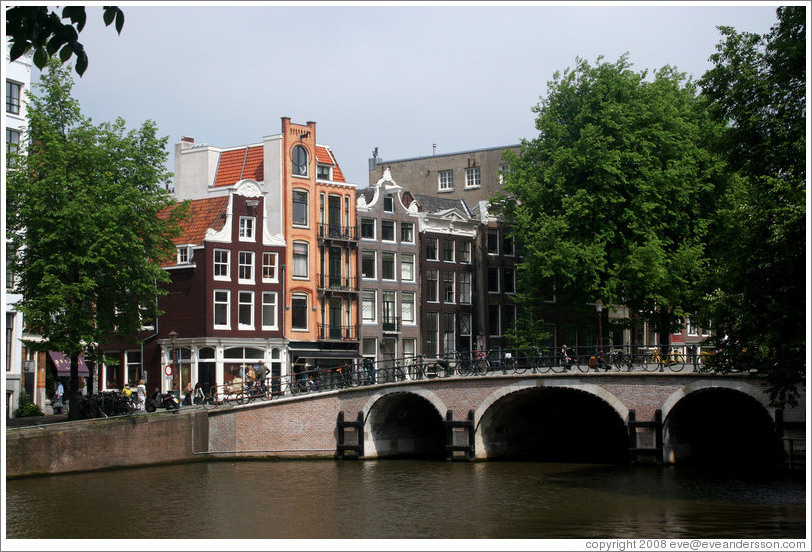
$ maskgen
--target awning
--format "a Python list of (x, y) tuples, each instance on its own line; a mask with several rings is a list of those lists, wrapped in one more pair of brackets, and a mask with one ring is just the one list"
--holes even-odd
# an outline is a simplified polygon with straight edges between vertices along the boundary
[[(70, 371), (71, 359), (60, 352), (52, 351), (47, 351), (57, 370), (57, 377), (70, 377)], [(83, 377), (89, 377), (89, 370), (82, 356), (79, 356), (78, 361), (78, 376)]]

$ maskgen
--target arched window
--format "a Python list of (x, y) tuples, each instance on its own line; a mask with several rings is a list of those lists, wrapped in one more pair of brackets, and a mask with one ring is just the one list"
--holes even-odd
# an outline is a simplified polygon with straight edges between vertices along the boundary
[(308, 176), (308, 154), (306, 149), (302, 145), (297, 145), (293, 148), (292, 155), (292, 173), (295, 175), (304, 176)]

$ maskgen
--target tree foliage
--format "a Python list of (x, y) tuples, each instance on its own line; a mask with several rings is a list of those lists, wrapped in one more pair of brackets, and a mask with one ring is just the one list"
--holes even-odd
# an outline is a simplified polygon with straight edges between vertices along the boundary
[(713, 261), (705, 281), (706, 301), (705, 315), (716, 322), (720, 349), (724, 347), (723, 368), (749, 367), (767, 375), (771, 399), (775, 405), (795, 404), (798, 384), (805, 379), (805, 318), (808, 306), (805, 296), (806, 194), (806, 45), (805, 6), (778, 7), (778, 21), (765, 37), (720, 26), (723, 37), (711, 59), (715, 66), (701, 78), (702, 93), (711, 101), (710, 109), (714, 118), (725, 125), (725, 131), (714, 144), (737, 174), (737, 180), (723, 200), (711, 235), (710, 248)]
[[(85, 6), (64, 6), (61, 17), (56, 12), (45, 6), (14, 6), (6, 8), (6, 33), (11, 39), (10, 60), (14, 61), (33, 48), (33, 62), (40, 69), (44, 69), (50, 59), (58, 53), (59, 59), (63, 63), (76, 56), (75, 70), (79, 75), (83, 75), (88, 65), (88, 58), (83, 45), (77, 40), (87, 21)], [(103, 6), (103, 19), (107, 27), (115, 22), (116, 33), (121, 34), (124, 22), (124, 12), (116, 6)]]
[[(69, 70), (52, 60), (37, 87), (42, 94), (30, 96), (29, 119), (25, 146), (7, 167), (7, 235), (15, 251), (14, 266), (22, 299), (18, 307), (23, 312), (28, 329), (41, 335), (44, 341), (32, 347), (57, 350), (71, 356), (71, 399), (78, 389), (78, 354), (114, 335), (121, 337), (136, 335), (143, 320), (157, 316), (158, 285), (169, 280), (160, 263), (174, 253), (173, 237), (178, 233), (178, 219), (184, 215), (183, 205), (177, 207), (166, 221), (157, 216), (160, 210), (174, 203), (165, 187), (170, 176), (165, 167), (167, 137), (157, 137), (155, 124), (149, 120), (139, 128), (127, 131), (123, 120), (95, 125), (81, 114), (78, 104), (70, 95), (73, 84)], [(78, 401), (70, 400), (72, 418)]]
[(538, 138), (523, 141), (519, 156), (506, 152), (510, 167), (503, 186), (509, 197), (505, 209), (522, 257), (518, 274), (525, 295), (519, 327), (538, 328), (540, 322), (535, 307), (539, 297), (566, 296), (576, 308), (599, 300), (606, 304), (625, 305), (652, 321), (659, 330), (661, 343), (667, 344), (674, 320), (690, 306), (690, 283), (697, 279), (705, 262), (703, 243), (714, 198), (723, 182), (718, 160), (702, 146), (719, 130), (709, 122), (694, 84), (673, 67), (662, 67), (649, 80), (647, 71), (635, 72), (625, 54), (614, 64), (599, 59), (594, 66), (579, 58), (575, 67), (556, 74), (548, 84), (548, 95), (534, 108)]

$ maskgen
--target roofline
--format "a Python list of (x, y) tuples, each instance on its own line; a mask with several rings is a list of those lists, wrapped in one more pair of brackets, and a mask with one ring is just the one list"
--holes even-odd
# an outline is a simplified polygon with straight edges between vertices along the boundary
[(522, 144), (520, 143), (511, 145), (465, 150), (455, 152), (440, 154), (427, 155), (407, 158), (394, 159), (369, 158), (376, 161), (376, 165), (417, 160), (443, 157), (489, 151), (496, 150), (501, 150), (515, 148), (520, 148)]

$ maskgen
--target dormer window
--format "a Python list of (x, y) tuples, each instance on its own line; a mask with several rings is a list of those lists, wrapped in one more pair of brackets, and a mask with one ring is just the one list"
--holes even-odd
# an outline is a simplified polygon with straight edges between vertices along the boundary
[(319, 164), (317, 167), (317, 179), (331, 181), (332, 179), (332, 167), (328, 165)]
[(308, 176), (308, 154), (306, 149), (302, 145), (298, 145), (293, 148), (292, 155), (292, 174), (300, 176)]
[(177, 264), (188, 264), (190, 261), (190, 254), (188, 246), (182, 246), (178, 247), (177, 254)]

